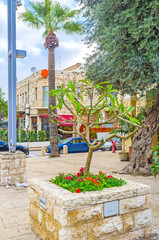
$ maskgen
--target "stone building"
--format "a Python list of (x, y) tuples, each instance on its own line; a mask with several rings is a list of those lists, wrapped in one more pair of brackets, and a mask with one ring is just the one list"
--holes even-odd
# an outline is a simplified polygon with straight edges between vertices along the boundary
[[(36, 132), (40, 130), (45, 130), (48, 137), (49, 133), (48, 108), (48, 77), (41, 77), (41, 71), (37, 71), (37, 72), (32, 74), (32, 75), (17, 83), (17, 112), (22, 114), (22, 129), (29, 130), (33, 130)], [(75, 83), (80, 80), (84, 79), (84, 73), (80, 69), (82, 64), (78, 63), (62, 71), (56, 71), (56, 88), (60, 88), (62, 83), (67, 86), (69, 79)], [(68, 120), (72, 116), (68, 110), (64, 107), (60, 111), (59, 109), (57, 114)], [(118, 123), (114, 123), (114, 125), (105, 125), (99, 128), (98, 127), (98, 132), (109, 132), (111, 128), (115, 128), (118, 127)], [(73, 125), (69, 123), (61, 123), (59, 127), (65, 130), (73, 130)], [(77, 88), (77, 92), (81, 93), (80, 92), (83, 86)], [(96, 101), (98, 97), (97, 93), (94, 97), (94, 101)], [(88, 99), (84, 96), (84, 102), (87, 103)], [(92, 129), (93, 132), (96, 132), (96, 129)]]

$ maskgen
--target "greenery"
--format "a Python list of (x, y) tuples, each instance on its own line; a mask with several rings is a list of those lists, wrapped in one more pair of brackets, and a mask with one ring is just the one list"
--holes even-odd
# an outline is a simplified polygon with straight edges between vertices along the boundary
[(27, 139), (29, 142), (33, 142), (37, 141), (37, 133), (36, 133), (32, 130), (27, 132), (29, 133), (28, 134)]
[(39, 141), (46, 141), (47, 136), (46, 138), (46, 132), (42, 130), (39, 130), (38, 133), (37, 137)]
[[(45, 37), (45, 41), (44, 46), (46, 50), (47, 48), (49, 53), (48, 56), (48, 68), (49, 76), (48, 74), (49, 84), (49, 91), (55, 88), (55, 50), (59, 45), (59, 41), (55, 33), (57, 33), (62, 30), (67, 34), (76, 34), (81, 32), (82, 28), (80, 23), (77, 18), (78, 14), (78, 10), (71, 10), (66, 6), (62, 5), (56, 1), (48, 0), (39, 1), (29, 1), (29, 8), (25, 8), (25, 11), (19, 15), (19, 18), (28, 25), (33, 28), (40, 29), (44, 30), (43, 37)], [(59, 157), (58, 148), (58, 130), (56, 125), (52, 122), (50, 122), (50, 129), (51, 157)], [(57, 101), (49, 96), (49, 105), (48, 103), (49, 111), (49, 122), (51, 117), (50, 105), (55, 106)], [(54, 113), (56, 113), (56, 109), (54, 109)]]
[[(113, 87), (109, 82), (105, 82), (94, 84), (89, 80), (85, 79), (86, 80), (81, 80), (75, 84), (71, 81), (68, 82), (68, 87), (65, 87), (63, 83), (60, 89), (52, 90), (49, 94), (54, 98), (56, 98), (57, 104), (56, 106), (50, 106), (53, 111), (56, 108), (62, 109), (63, 105), (73, 116), (73, 119), (67, 120), (58, 115), (53, 112), (53, 116), (55, 116), (57, 120), (52, 120), (55, 124), (59, 124), (57, 117), (61, 118), (63, 122), (73, 123), (74, 127), (74, 131), (67, 131), (59, 129), (60, 132), (68, 134), (74, 134), (82, 137), (89, 147), (87, 159), (85, 167), (85, 178), (89, 173), (90, 165), (92, 158), (93, 152), (103, 145), (104, 141), (108, 141), (110, 139), (114, 137), (125, 139), (129, 138), (132, 135), (141, 127), (139, 121), (135, 118), (129, 114), (134, 110), (134, 106), (128, 109), (124, 107), (123, 103), (120, 103), (117, 98), (113, 93), (117, 91)], [(92, 127), (98, 127), (104, 124), (110, 124), (114, 123), (118, 119), (135, 126), (135, 130), (131, 133), (125, 136), (120, 135), (115, 133), (110, 135), (105, 139), (103, 139), (99, 142), (96, 141), (90, 142), (90, 131)], [(112, 114), (107, 119), (103, 119), (103, 111)], [(81, 94), (77, 94), (76, 90), (78, 86), (82, 89)], [(83, 132), (80, 132), (78, 126), (80, 126), (83, 125), (85, 129)], [(98, 94), (99, 96), (95, 102), (94, 98), (94, 94)], [(94, 116), (94, 120), (92, 123), (91, 116)], [(88, 99), (87, 103), (85, 99)]]
[(8, 116), (8, 104), (6, 100), (5, 99), (5, 93), (3, 93), (1, 87), (0, 90), (0, 123), (3, 119), (3, 118)]
[(126, 184), (126, 182), (120, 178), (121, 179), (118, 179), (100, 171), (99, 174), (93, 175), (95, 174), (89, 173), (89, 176), (85, 178), (84, 175), (84, 171), (86, 170), (82, 167), (77, 174), (59, 174), (59, 176), (56, 176), (55, 179), (51, 179), (51, 182), (69, 191), (78, 193), (82, 192), (91, 191), (100, 191), (104, 189), (104, 188), (117, 187), (121, 186)]
[(155, 163), (151, 166), (152, 174), (155, 178), (159, 173), (159, 145), (155, 145), (157, 146), (153, 147), (153, 154)]
[[(142, 92), (150, 87), (155, 83), (159, 83), (159, 60), (158, 62), (159, 55), (158, 51), (159, 39), (158, 16), (159, 7), (158, 0), (125, 0), (127, 1), (119, 0), (114, 1), (96, 0), (93, 1), (79, 0), (77, 1), (83, 4), (83, 13), (86, 19), (86, 43), (90, 44), (95, 44), (96, 48), (92, 56), (88, 57), (86, 65), (87, 76), (95, 81), (100, 81), (103, 79), (108, 79), (117, 88), (122, 92), (125, 93), (133, 94), (140, 90)], [(155, 84), (154, 87), (156, 89)]]
[(96, 139), (97, 137), (97, 133), (93, 132), (91, 132), (90, 135), (91, 138)]

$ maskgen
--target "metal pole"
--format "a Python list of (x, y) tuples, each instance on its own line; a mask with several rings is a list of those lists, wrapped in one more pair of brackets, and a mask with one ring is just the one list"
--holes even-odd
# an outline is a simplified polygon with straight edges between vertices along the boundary
[(11, 47), (11, 24), (12, 26), (11, 19), (11, 0), (8, 0), (7, 4), (8, 8), (8, 137), (9, 151), (11, 151), (11, 148), (10, 148), (12, 140), (12, 128), (11, 124), (12, 120), (12, 94), (11, 87), (12, 83), (11, 76), (11, 58), (12, 56), (10, 55)]
[(16, 1), (14, 0), (12, 0), (11, 9), (12, 13), (11, 11), (12, 26), (11, 33), (11, 37), (12, 55), (11, 61), (12, 79), (12, 95), (11, 93), (12, 99), (12, 151), (15, 152), (16, 150)]
[(19, 133), (19, 144), (21, 141), (21, 118), (20, 116), (20, 120)]

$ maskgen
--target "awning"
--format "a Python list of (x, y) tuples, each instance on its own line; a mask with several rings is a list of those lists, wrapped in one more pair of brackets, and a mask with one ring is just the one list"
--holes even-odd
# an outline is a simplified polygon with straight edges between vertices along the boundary
[[(58, 120), (60, 123), (61, 121), (60, 126), (73, 126), (73, 123), (67, 123), (69, 122), (62, 123), (63, 121), (64, 120), (59, 117), (58, 118)], [(58, 115), (67, 120), (69, 120), (73, 119), (73, 115)], [(39, 118), (48, 118), (48, 115), (39, 115)]]

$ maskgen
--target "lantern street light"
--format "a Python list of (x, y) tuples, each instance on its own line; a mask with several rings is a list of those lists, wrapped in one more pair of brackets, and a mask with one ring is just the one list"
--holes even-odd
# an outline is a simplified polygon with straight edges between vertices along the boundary
[(11, 152), (15, 152), (16, 150), (16, 57), (18, 57), (22, 58), (26, 56), (26, 51), (16, 49), (16, 11), (17, 7), (21, 6), (22, 4), (20, 0), (9, 0), (7, 1), (8, 13), (8, 137), (9, 151)]

